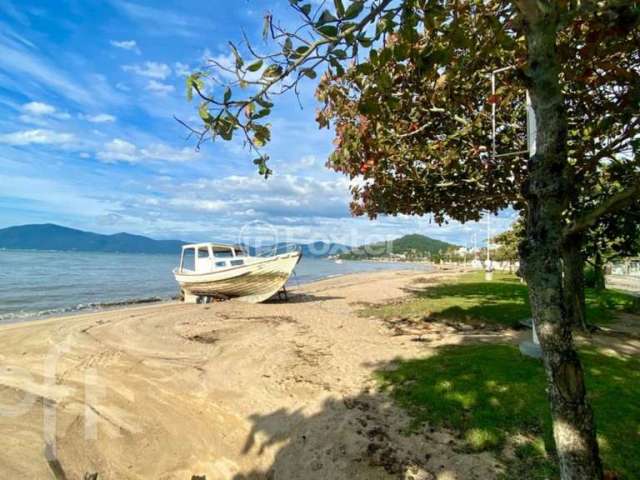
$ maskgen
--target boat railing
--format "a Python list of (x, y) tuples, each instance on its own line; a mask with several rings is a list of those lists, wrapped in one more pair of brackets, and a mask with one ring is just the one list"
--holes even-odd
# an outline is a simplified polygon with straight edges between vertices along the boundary
[(280, 244), (278, 245), (274, 245), (256, 248), (253, 255), (257, 257), (269, 257), (289, 253), (297, 252), (301, 250), (300, 246), (296, 244)]

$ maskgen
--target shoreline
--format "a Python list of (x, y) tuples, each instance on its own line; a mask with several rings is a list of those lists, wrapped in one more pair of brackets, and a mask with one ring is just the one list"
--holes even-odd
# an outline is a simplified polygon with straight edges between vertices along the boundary
[[(134, 307), (143, 304), (168, 304), (178, 301), (178, 295), (167, 297), (150, 297), (118, 299), (100, 303), (87, 303), (30, 312), (21, 310), (17, 312), (8, 312), (0, 315), (0, 326), (18, 323), (26, 323), (34, 321), (41, 321), (53, 318), (63, 317), (67, 318), (71, 316), (102, 312)], [(318, 278), (300, 279), (293, 274), (289, 280), (288, 290), (319, 281), (360, 273), (362, 272), (345, 272), (329, 274)], [(431, 271), (427, 265), (402, 261), (408, 266), (398, 265), (397, 271), (412, 271), (411, 266), (422, 268), (426, 267), (424, 271)], [(382, 270), (372, 270), (372, 272), (379, 271), (396, 271), (390, 268)], [(315, 260), (334, 262), (326, 258), (315, 259)], [(382, 262), (376, 262), (362, 261), (361, 263), (373, 264)], [(435, 267), (430, 267), (435, 271)], [(176, 283), (176, 293), (178, 288)]]
[[(231, 301), (207, 304), (156, 304), (1, 326), (0, 406), (13, 406), (11, 415), (0, 415), (0, 478), (49, 478), (52, 472), (44, 453), (46, 443), (55, 443), (58, 464), (68, 478), (82, 478), (88, 472), (97, 472), (102, 480), (159, 478), (173, 479), (204, 475), (209, 480), (287, 478), (354, 480), (398, 478), (385, 470), (378, 445), (382, 438), (394, 446), (384, 462), (400, 466), (419, 457), (412, 469), (431, 473), (446, 464), (454, 478), (470, 478), (472, 473), (488, 479), (497, 477), (493, 455), (456, 451), (451, 442), (456, 440), (446, 430), (425, 430), (408, 436), (403, 432), (409, 421), (405, 413), (377, 389), (374, 377), (377, 371), (391, 367), (396, 359), (429, 356), (441, 345), (464, 342), (464, 333), (443, 330), (432, 344), (412, 341), (412, 336), (398, 336), (385, 322), (358, 314), (363, 305), (396, 301), (409, 295), (417, 282), (436, 282), (452, 273), (398, 270), (384, 270), (315, 281), (291, 291), (290, 301), (252, 304)], [(495, 338), (509, 338), (496, 332)]]

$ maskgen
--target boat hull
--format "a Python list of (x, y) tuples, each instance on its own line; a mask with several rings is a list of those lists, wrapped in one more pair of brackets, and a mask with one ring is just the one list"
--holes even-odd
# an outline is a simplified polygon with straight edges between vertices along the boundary
[(212, 297), (235, 298), (246, 303), (260, 303), (270, 298), (283, 288), (301, 257), (300, 252), (292, 252), (263, 259), (255, 259), (251, 263), (217, 272), (203, 273), (183, 273), (175, 272), (175, 277), (180, 285), (185, 303), (196, 303), (200, 297)]

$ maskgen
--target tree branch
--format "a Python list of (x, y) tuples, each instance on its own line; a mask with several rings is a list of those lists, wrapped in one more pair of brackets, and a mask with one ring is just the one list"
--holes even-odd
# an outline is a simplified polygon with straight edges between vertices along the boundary
[(599, 205), (589, 211), (576, 220), (565, 229), (564, 235), (565, 237), (580, 233), (593, 225), (604, 215), (616, 212), (629, 205), (634, 200), (640, 198), (640, 182), (609, 197)]

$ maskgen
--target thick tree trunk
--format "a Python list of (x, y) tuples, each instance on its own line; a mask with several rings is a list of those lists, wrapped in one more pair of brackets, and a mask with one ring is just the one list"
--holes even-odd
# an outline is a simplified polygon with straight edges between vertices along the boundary
[(606, 287), (604, 268), (603, 262), (601, 254), (597, 252), (594, 259), (594, 286), (595, 290), (600, 291), (604, 290)]
[(559, 68), (556, 55), (556, 29), (558, 22), (558, 2), (544, 2), (533, 0), (523, 0), (517, 3), (525, 19), (528, 54), (529, 91), (536, 116), (537, 136), (537, 152), (528, 162), (529, 180), (522, 190), (527, 203), (526, 235), (521, 247), (524, 274), (528, 283), (532, 312), (538, 327), (547, 379), (554, 435), (562, 480), (601, 479), (603, 474), (599, 456), (593, 413), (587, 401), (582, 366), (573, 344), (571, 325), (568, 320), (564, 304), (562, 272), (563, 214), (568, 204), (569, 185), (566, 140), (566, 113), (559, 82)]
[(563, 262), (563, 278), (564, 294), (567, 317), (572, 326), (582, 330), (587, 331), (585, 291), (584, 276), (584, 259), (581, 253), (582, 242), (581, 238), (574, 237), (566, 240), (564, 245), (562, 254)]

